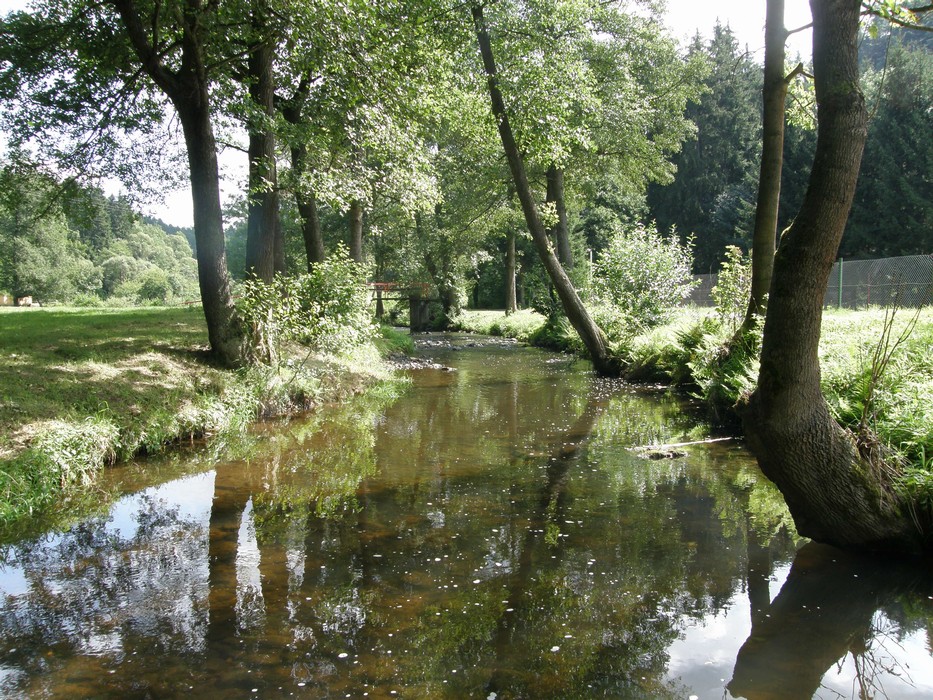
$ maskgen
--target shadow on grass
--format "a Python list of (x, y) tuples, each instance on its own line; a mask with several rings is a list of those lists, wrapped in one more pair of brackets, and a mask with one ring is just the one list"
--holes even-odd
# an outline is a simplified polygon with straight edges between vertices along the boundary
[(200, 309), (153, 308), (116, 310), (58, 310), (52, 309), (8, 311), (0, 313), (0, 446), (23, 424), (35, 421), (107, 413), (134, 416), (160, 409), (170, 409), (186, 396), (195, 396), (199, 382), (219, 381), (208, 362), (206, 331)]

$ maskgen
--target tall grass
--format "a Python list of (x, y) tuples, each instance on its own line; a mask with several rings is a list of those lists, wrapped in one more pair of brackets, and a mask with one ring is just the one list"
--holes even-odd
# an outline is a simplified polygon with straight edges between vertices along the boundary
[(531, 343), (536, 335), (544, 329), (546, 318), (542, 315), (530, 309), (515, 312), (507, 315), (502, 310), (462, 310), (459, 316), (453, 320), (451, 325), (453, 329), (487, 335), (509, 337), (527, 343)]

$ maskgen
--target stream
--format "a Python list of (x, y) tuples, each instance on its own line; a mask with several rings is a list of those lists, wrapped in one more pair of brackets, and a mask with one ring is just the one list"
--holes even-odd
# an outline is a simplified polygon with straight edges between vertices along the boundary
[(104, 491), (120, 493), (96, 514), (70, 527), (0, 547), (0, 698), (173, 698), (197, 694), (212, 698), (716, 698), (933, 698), (933, 578), (930, 571), (895, 562), (866, 561), (797, 538), (779, 493), (762, 475), (741, 442), (714, 432), (698, 406), (665, 390), (595, 377), (587, 362), (495, 339), (433, 334), (420, 337), (409, 389), (379, 391), (305, 417), (256, 425), (233, 449), (205, 448), (110, 469)]

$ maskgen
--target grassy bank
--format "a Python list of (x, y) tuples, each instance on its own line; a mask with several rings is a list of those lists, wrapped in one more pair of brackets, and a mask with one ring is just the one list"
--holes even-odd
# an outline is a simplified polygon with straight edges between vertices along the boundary
[[(213, 367), (207, 360), (207, 338), (202, 310), (194, 308), (0, 310), (0, 526), (51, 507), (64, 496), (88, 490), (102, 466), (139, 454), (157, 452), (175, 441), (234, 433), (259, 417), (309, 409), (321, 403), (333, 401), (389, 376), (374, 345), (364, 346), (348, 356), (319, 355), (300, 350), (278, 367), (255, 367), (234, 372)], [(406, 341), (388, 332), (376, 342), (387, 352)]]
[[(925, 309), (916, 319), (916, 326), (895, 348), (881, 375), (872, 380), (872, 358), (883, 341), (886, 317), (885, 309), (870, 309), (858, 311), (828, 310), (824, 313), (820, 349), (823, 392), (839, 423), (856, 431), (863, 422), (899, 457), (916, 469), (933, 473), (933, 352), (933, 310)], [(751, 352), (723, 366), (718, 360), (723, 345), (732, 333), (732, 327), (723, 327), (712, 310), (689, 308), (680, 310), (668, 323), (616, 345), (616, 350), (623, 358), (630, 378), (672, 384), (705, 400), (724, 417), (740, 395), (753, 390), (757, 376), (757, 338), (750, 338)], [(544, 317), (526, 310), (506, 317), (502, 311), (464, 311), (459, 319), (460, 330), (505, 335), (533, 343), (543, 338), (548, 346), (562, 345), (551, 337), (558, 331), (572, 336), (572, 329), (546, 328)], [(899, 310), (893, 322), (888, 344), (891, 348), (914, 319), (914, 310)], [(568, 337), (562, 344), (572, 348), (574, 339)]]

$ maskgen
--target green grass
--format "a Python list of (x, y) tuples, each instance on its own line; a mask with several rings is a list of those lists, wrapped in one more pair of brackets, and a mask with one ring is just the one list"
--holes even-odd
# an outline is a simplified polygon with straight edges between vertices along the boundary
[(200, 307), (188, 308), (82, 309), (0, 309), (0, 527), (48, 508), (62, 499), (93, 487), (96, 474), (104, 465), (142, 453), (153, 453), (180, 439), (235, 433), (257, 417), (303, 410), (361, 389), (375, 380), (389, 377), (373, 344), (358, 347), (348, 356), (321, 355), (297, 348), (279, 367), (257, 366), (234, 372), (217, 368), (208, 361), (206, 328)]
[[(886, 315), (882, 308), (857, 312), (833, 312), (825, 317), (820, 348), (823, 390), (837, 418), (843, 425), (855, 429), (864, 415), (868, 416), (869, 426), (890, 447), (914, 464), (928, 469), (933, 466), (933, 374), (933, 310), (927, 309), (921, 313), (913, 330), (893, 353), (880, 378), (870, 390), (872, 356), (881, 336)], [(908, 324), (915, 312), (909, 309), (899, 310), (895, 318), (892, 338), (896, 339)]]
[(453, 323), (454, 329), (469, 332), (514, 338), (523, 342), (530, 343), (536, 334), (541, 332), (545, 325), (546, 320), (544, 316), (532, 310), (523, 310), (507, 315), (502, 310), (463, 310)]

